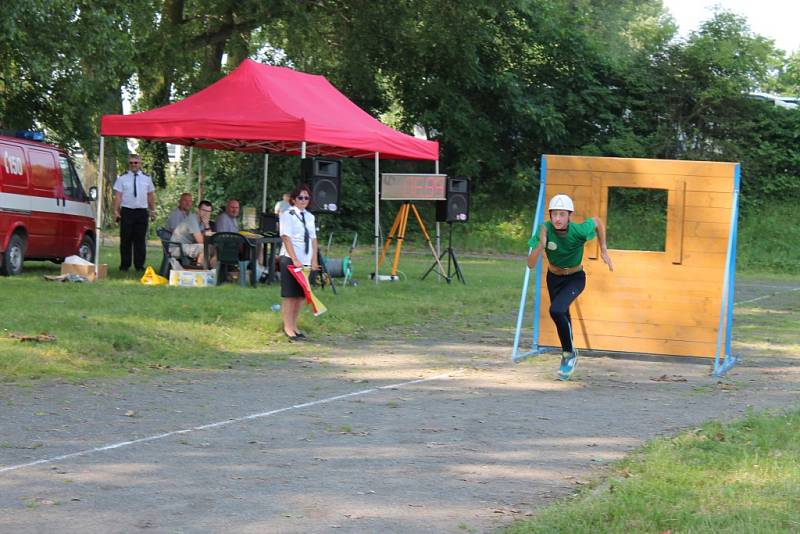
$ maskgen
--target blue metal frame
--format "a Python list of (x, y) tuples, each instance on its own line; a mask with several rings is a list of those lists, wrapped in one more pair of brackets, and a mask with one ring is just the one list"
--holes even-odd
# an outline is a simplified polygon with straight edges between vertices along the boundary
[[(738, 223), (740, 180), (740, 167), (738, 163), (735, 168), (732, 208), (724, 281), (716, 350), (712, 375), (716, 377), (722, 377), (737, 363), (738, 359), (731, 351), (731, 341), (733, 321), (733, 306), (735, 281), (736, 252), (738, 237)], [(720, 354), (723, 349), (722, 345), (723, 327), (725, 332), (724, 355), (722, 363), (720, 365)]]
[[(535, 288), (535, 296), (533, 312), (533, 335), (531, 351), (523, 353), (519, 353), (519, 344), (530, 278), (531, 269), (526, 266), (516, 325), (512, 357), (512, 362), (518, 362), (543, 352), (538, 345), (539, 339), (539, 312), (541, 301), (541, 291), (542, 259), (541, 254), (537, 261), (534, 280)], [(537, 228), (544, 220), (544, 202), (545, 196), (547, 163), (546, 156), (543, 154), (541, 162), (539, 191), (531, 234), (533, 236)], [(529, 246), (528, 255), (533, 250)]]

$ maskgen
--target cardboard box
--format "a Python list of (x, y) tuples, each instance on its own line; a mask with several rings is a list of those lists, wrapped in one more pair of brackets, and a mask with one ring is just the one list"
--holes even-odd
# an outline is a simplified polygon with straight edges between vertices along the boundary
[(170, 270), (169, 285), (173, 286), (194, 287), (216, 286), (216, 270)]
[(61, 274), (75, 274), (86, 277), (90, 282), (94, 282), (96, 279), (103, 279), (107, 277), (108, 264), (100, 264), (98, 267), (97, 277), (95, 277), (95, 265), (86, 265), (62, 263), (61, 266)]

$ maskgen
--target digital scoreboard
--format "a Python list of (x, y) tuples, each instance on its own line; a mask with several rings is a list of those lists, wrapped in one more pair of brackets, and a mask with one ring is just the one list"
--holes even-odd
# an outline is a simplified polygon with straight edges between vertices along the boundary
[(447, 175), (439, 174), (414, 174), (392, 173), (381, 173), (381, 200), (446, 200), (446, 189)]

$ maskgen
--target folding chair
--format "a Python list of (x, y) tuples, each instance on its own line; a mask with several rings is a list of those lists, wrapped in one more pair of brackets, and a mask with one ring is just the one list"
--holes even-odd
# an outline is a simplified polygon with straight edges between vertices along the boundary
[(184, 266), (192, 266), (192, 260), (184, 254), (180, 243), (171, 241), (172, 232), (163, 227), (161, 227), (156, 230), (157, 235), (161, 241), (163, 258), (159, 270), (159, 274), (169, 279), (169, 273), (171, 269), (169, 260), (173, 257), (171, 254), (171, 247), (174, 246), (180, 251), (179, 254), (178, 261)]

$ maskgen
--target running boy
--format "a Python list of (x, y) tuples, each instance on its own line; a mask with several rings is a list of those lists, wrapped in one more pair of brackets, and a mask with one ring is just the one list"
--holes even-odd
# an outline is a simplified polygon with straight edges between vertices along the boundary
[(546, 248), (546, 255), (548, 260), (547, 287), (551, 302), (549, 313), (556, 326), (562, 349), (561, 363), (558, 375), (561, 380), (569, 380), (577, 365), (577, 351), (573, 346), (571, 321), (569, 307), (585, 288), (586, 277), (581, 264), (585, 242), (594, 238), (596, 233), (600, 246), (600, 256), (612, 272), (613, 266), (607, 250), (605, 227), (602, 221), (597, 217), (587, 218), (582, 224), (571, 223), (570, 218), (574, 210), (573, 201), (568, 195), (558, 194), (551, 199), (549, 205), (550, 221), (542, 224), (530, 239), (529, 246), (533, 249), (527, 260), (528, 266), (533, 269), (542, 251)]

